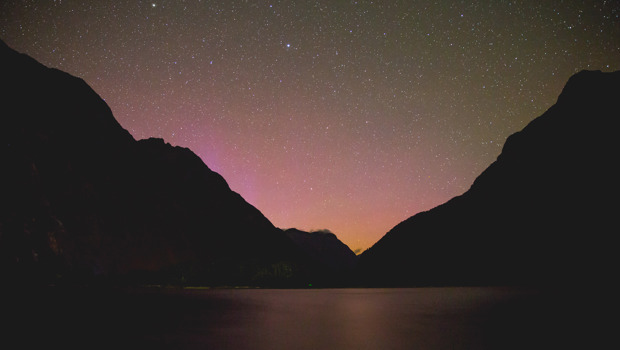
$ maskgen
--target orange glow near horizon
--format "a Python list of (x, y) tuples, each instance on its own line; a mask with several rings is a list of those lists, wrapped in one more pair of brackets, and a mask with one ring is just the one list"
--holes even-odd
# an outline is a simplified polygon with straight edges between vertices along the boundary
[(82, 78), (107, 101), (119, 123), (137, 139), (159, 137), (172, 144), (190, 148), (228, 182), (230, 186), (280, 228), (329, 229), (353, 250), (368, 248), (399, 222), (463, 193), (500, 152), (505, 139), (552, 106), (569, 76), (583, 69), (611, 71), (620, 69), (620, 3), (591, 1), (580, 4), (490, 2), (486, 4), (427, 1), (370, 2), (366, 1), (258, 2), (212, 1), (206, 2), (46, 2), (33, 4), (10, 0), (0, 4), (0, 34), (11, 48), (29, 55), (44, 64)]

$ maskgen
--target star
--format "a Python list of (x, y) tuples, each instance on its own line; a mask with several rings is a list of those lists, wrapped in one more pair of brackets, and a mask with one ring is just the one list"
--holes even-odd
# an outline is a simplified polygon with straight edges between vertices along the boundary
[[(37, 7), (27, 7), (22, 0), (3, 0), (0, 32), (6, 44), (46, 64), (84, 79), (109, 104), (117, 121), (137, 139), (159, 136), (172, 144), (190, 148), (213, 170), (221, 174), (232, 189), (257, 208), (277, 227), (306, 229), (328, 228), (353, 249), (366, 249), (402, 220), (443, 203), (467, 190), (479, 174), (496, 159), (508, 135), (518, 131), (554, 104), (568, 77), (583, 69), (611, 71), (620, 69), (620, 28), (617, 24), (620, 5), (617, 1), (597, 2), (596, 6), (576, 5), (559, 9), (547, 3), (491, 2), (483, 7), (474, 2), (456, 6), (447, 2), (422, 1), (433, 6), (389, 5), (385, 2), (343, 2), (331, 8), (321, 5), (329, 2), (281, 2), (259, 6), (245, 1), (145, 2), (140, 9), (127, 2), (81, 1), (94, 6), (55, 5), (51, 2), (37, 2)], [(73, 24), (50, 29), (50, 22)]]

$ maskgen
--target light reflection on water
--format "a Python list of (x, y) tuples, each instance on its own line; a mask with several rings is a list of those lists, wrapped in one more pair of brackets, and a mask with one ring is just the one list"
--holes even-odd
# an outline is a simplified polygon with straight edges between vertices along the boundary
[[(459, 348), (468, 349), (481, 343), (477, 331), (480, 327), (479, 320), (470, 313), (488, 298), (497, 296), (487, 290), (464, 289), (459, 291), (444, 289), (336, 289), (332, 290), (286, 290), (214, 291), (213, 296), (234, 301), (234, 305), (223, 312), (216, 328), (208, 330), (202, 340), (219, 348), (242, 349), (398, 349), (405, 349), (413, 347), (434, 349), (445, 348)], [(462, 320), (469, 315), (468, 322)]]
[(209, 299), (224, 307), (213, 313), (207, 308), (195, 314), (197, 318), (185, 323), (190, 326), (185, 330), (193, 338), (185, 337), (182, 331), (167, 339), (179, 346), (225, 349), (515, 349), (552, 348), (572, 343), (558, 338), (570, 339), (571, 326), (558, 311), (563, 307), (559, 304), (551, 304), (534, 291), (496, 288), (413, 288), (409, 289), (335, 289), (313, 290), (217, 290), (188, 293), (200, 300)]
[(13, 314), (15, 329), (26, 333), (32, 332), (45, 339), (47, 345), (62, 345), (91, 348), (210, 349), (533, 349), (590, 347), (605, 336), (605, 327), (601, 327), (600, 308), (554, 292), (538, 292), (533, 290), (502, 288), (411, 288), (407, 289), (323, 289), (311, 290), (221, 289), (203, 290), (155, 289), (107, 292), (79, 291), (57, 291), (31, 298), (30, 311)]

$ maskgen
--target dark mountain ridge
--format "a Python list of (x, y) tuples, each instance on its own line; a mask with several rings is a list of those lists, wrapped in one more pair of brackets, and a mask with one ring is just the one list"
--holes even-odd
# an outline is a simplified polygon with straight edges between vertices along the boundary
[[(223, 178), (208, 168), (197, 155), (185, 148), (172, 146), (159, 139), (135, 140), (114, 118), (108, 106), (84, 81), (58, 70), (45, 67), (28, 56), (17, 53), (0, 41), (1, 99), (0, 142), (0, 273), (5, 280), (38, 283), (102, 280), (181, 284), (303, 286), (312, 283), (327, 285), (345, 281), (347, 274), (333, 273), (338, 270), (348, 271), (351, 255), (334, 236), (310, 236), (300, 231), (281, 231), (229, 187)], [(583, 72), (571, 77), (555, 105), (521, 131), (509, 137), (497, 161), (486, 169), (467, 192), (436, 208), (404, 220), (361, 256), (355, 271), (360, 284), (382, 286), (508, 284), (604, 283), (615, 270), (614, 245), (617, 228), (612, 218), (617, 209), (618, 185), (616, 132), (619, 118), (620, 73)]]
[(58, 283), (62, 281), (117, 280), (151, 283), (186, 283), (216, 285), (303, 285), (319, 273), (309, 258), (286, 235), (230, 188), (220, 175), (212, 171), (189, 149), (171, 146), (160, 139), (135, 140), (114, 118), (108, 106), (83, 80), (58, 70), (45, 67), (28, 56), (16, 52), (0, 41), (0, 65), (1, 75), (0, 160), (2, 167), (0, 178), (0, 272), (5, 280), (38, 283)]
[(357, 256), (348, 246), (339, 240), (335, 234), (328, 230), (323, 230), (307, 232), (292, 228), (283, 232), (311, 258), (323, 267), (327, 273), (331, 274), (334, 283), (344, 283), (348, 276), (355, 266), (357, 261)]
[(615, 214), (618, 210), (618, 167), (615, 161), (618, 155), (617, 131), (620, 114), (620, 72), (583, 71), (570, 78), (555, 105), (518, 132), (508, 138), (500, 155), (475, 181), (467, 192), (429, 211), (417, 214), (397, 225), (372, 247), (361, 255), (357, 274), (364, 285), (456, 285), (479, 284), (528, 284), (547, 285), (562, 284), (607, 283), (616, 271), (614, 244), (618, 232)]

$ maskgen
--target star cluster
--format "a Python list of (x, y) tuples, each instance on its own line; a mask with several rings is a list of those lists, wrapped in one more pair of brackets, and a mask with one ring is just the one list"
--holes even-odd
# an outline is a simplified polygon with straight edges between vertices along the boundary
[(328, 1), (74, 1), (6, 1), (0, 4), (0, 37), (10, 46), (46, 64), (83, 78), (108, 102), (117, 120), (137, 138), (161, 137), (172, 144), (191, 148), (210, 168), (222, 174), (230, 186), (281, 228), (294, 227), (307, 230), (329, 228), (354, 250), (368, 248), (397, 223), (418, 212), (429, 209), (467, 190), (477, 175), (497, 157), (507, 136), (516, 132), (554, 103), (568, 77), (583, 69), (620, 70), (620, 4), (616, 1)]

